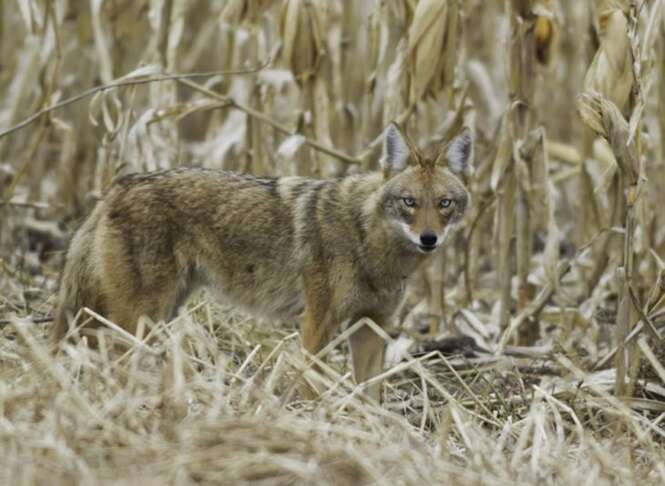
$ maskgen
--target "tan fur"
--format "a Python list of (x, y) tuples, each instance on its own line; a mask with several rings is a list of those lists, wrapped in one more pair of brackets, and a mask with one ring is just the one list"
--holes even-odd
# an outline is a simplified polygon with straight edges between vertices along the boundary
[[(463, 216), (469, 197), (461, 181), (447, 169), (424, 165), (411, 166), (386, 179), (380, 174), (354, 175), (334, 180), (317, 180), (298, 177), (263, 178), (220, 171), (188, 168), (125, 176), (117, 180), (73, 238), (62, 277), (54, 336), (59, 341), (68, 333), (68, 320), (85, 305), (133, 333), (139, 316), (146, 315), (155, 320), (170, 320), (194, 289), (204, 284), (222, 298), (252, 313), (278, 320), (293, 320), (304, 312), (301, 325), (302, 343), (313, 355), (324, 347), (341, 324), (368, 316), (381, 326), (386, 325), (402, 299), (405, 280), (428, 256), (411, 239), (427, 228), (440, 235)], [(361, 382), (380, 372), (383, 362), (384, 340), (366, 327), (354, 335), (350, 341), (356, 381)], [(453, 207), (444, 210), (436, 206), (442, 197), (453, 199)], [(405, 195), (418, 200), (418, 208), (407, 208), (403, 202)], [(378, 399), (380, 387), (374, 386), (369, 393)]]

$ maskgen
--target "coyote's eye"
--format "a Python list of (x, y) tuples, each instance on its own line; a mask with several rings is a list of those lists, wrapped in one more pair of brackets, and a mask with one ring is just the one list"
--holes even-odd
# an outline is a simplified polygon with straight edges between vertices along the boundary
[(444, 208), (448, 208), (453, 204), (453, 200), (452, 199), (444, 198), (440, 201), (440, 207), (446, 209)]
[(412, 208), (416, 206), (416, 203), (414, 199), (410, 197), (403, 197), (402, 200), (406, 207)]

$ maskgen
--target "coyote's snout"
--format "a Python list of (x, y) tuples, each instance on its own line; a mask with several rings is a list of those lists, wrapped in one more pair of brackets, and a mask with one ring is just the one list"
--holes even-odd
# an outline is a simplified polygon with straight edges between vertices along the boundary
[[(455, 174), (464, 171), (471, 152), (471, 137), (467, 130), (451, 142), (446, 153), (432, 159), (424, 158), (393, 124), (386, 131), (382, 161), (384, 174), (364, 174), (329, 180), (317, 180), (300, 177), (264, 178), (221, 171), (190, 168), (119, 177), (73, 237), (62, 276), (54, 334), (58, 341), (68, 333), (68, 321), (84, 305), (134, 333), (141, 314), (156, 320), (170, 320), (194, 289), (204, 284), (224, 299), (252, 313), (281, 320), (301, 318), (301, 337), (304, 348), (314, 355), (324, 347), (339, 326), (368, 316), (380, 326), (386, 325), (402, 299), (405, 280), (432, 253), (443, 244), (450, 229), (463, 218), (468, 202), (468, 192)], [(360, 383), (381, 372), (385, 341), (366, 325), (350, 337), (350, 344), (355, 378)], [(369, 393), (378, 399), (380, 387), (373, 384)]]

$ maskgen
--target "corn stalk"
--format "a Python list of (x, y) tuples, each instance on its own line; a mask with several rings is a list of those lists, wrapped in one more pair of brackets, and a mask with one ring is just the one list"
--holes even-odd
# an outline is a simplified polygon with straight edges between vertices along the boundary
[[(306, 135), (326, 142), (330, 142), (330, 130), (329, 125), (330, 115), (324, 64), (330, 62), (327, 58), (326, 35), (329, 5), (322, 1), (287, 0), (283, 3), (280, 22), (280, 33), (283, 43), (282, 58), (292, 73), (302, 93), (303, 112), (298, 124)], [(330, 161), (314, 150), (308, 160), (301, 160), (301, 173), (305, 175), (322, 175), (324, 170), (323, 164)], [(330, 176), (330, 167), (326, 164), (325, 173)]]
[[(547, 65), (552, 59), (558, 34), (558, 27), (555, 21), (550, 0), (514, 0), (509, 3), (510, 33), (509, 108), (503, 118), (500, 139), (491, 176), (491, 186), (499, 195), (499, 202), (496, 210), (498, 225), (497, 275), (500, 292), (499, 313), (499, 326), (505, 330), (509, 324), (512, 304), (513, 251), (515, 260), (517, 283), (517, 295), (516, 310), (521, 314), (535, 295), (533, 287), (528, 281), (531, 265), (532, 247), (537, 226), (544, 226), (548, 234), (546, 252), (549, 283), (554, 288), (558, 287), (556, 275), (557, 253), (551, 249), (558, 247), (557, 230), (551, 203), (549, 199), (552, 191), (550, 185), (544, 133), (540, 130), (530, 133), (535, 117), (534, 103), (535, 81), (538, 64)], [(519, 339), (521, 345), (532, 345), (538, 336), (538, 321), (532, 317), (520, 330)], [(540, 224), (534, 219), (540, 204), (546, 206), (545, 225)], [(513, 250), (513, 237), (516, 245)]]
[[(447, 94), (448, 103), (455, 102), (453, 94), (453, 83), (459, 59), (458, 48), (461, 29), (460, 20), (460, 5), (458, 0), (424, 0), (418, 3), (413, 13), (413, 19), (409, 29), (406, 48), (406, 59), (408, 90), (408, 107), (423, 101), (427, 94), (436, 97), (442, 93)], [(446, 266), (445, 255), (441, 253), (433, 259), (430, 268), (423, 270), (422, 277), (426, 282), (429, 331), (431, 335), (437, 334), (444, 319), (445, 309), (444, 283)], [(419, 121), (430, 130), (432, 125), (446, 119), (446, 109), (440, 109), (438, 113), (433, 110), (427, 111), (432, 115), (428, 120), (424, 115)]]
[(617, 371), (615, 394), (619, 396), (629, 396), (633, 393), (639, 358), (639, 348), (634, 345), (625, 346), (626, 339), (636, 325), (640, 317), (645, 315), (633, 289), (637, 288), (635, 260), (636, 245), (635, 236), (636, 229), (641, 226), (638, 206), (647, 188), (641, 129), (646, 93), (651, 85), (652, 66), (644, 65), (646, 55), (653, 47), (652, 25), (661, 15), (659, 1), (653, 5), (649, 17), (649, 26), (640, 47), (638, 33), (638, 16), (637, 5), (633, 2), (623, 10), (611, 12), (610, 19), (625, 27), (624, 34), (626, 38), (625, 44), (628, 51), (631, 77), (631, 108), (629, 119), (625, 118), (620, 108), (611, 98), (617, 99), (617, 94), (626, 95), (613, 84), (609, 84), (608, 95), (588, 91), (578, 99), (578, 108), (584, 121), (608, 142), (616, 159), (621, 193), (616, 195), (623, 201), (623, 226), (624, 234), (621, 265), (617, 272), (617, 284), (620, 296), (619, 306), (617, 310), (617, 328), (616, 333), (617, 351), (615, 360)]
[[(515, 228), (517, 232), (517, 257), (519, 302), (524, 305), (526, 279), (528, 272), (530, 223), (525, 194), (518, 180), (514, 154), (520, 143), (524, 140), (529, 127), (529, 108), (532, 99), (533, 89), (535, 42), (533, 20), (529, 19), (533, 4), (532, 0), (512, 0), (509, 4), (511, 37), (510, 42), (510, 69), (508, 82), (509, 86), (510, 106), (502, 122), (502, 131), (493, 174), (494, 187), (499, 191), (499, 202), (497, 208), (499, 248), (498, 249), (497, 274), (500, 297), (499, 322), (502, 329), (507, 328), (510, 318), (512, 301), (511, 294), (512, 270), (512, 244)], [(517, 202), (517, 218), (514, 216)]]
[(652, 49), (654, 24), (661, 15), (660, 2), (655, 2), (649, 14), (646, 32), (640, 47), (638, 33), (638, 8), (635, 2), (600, 2), (598, 6), (601, 25), (605, 30), (605, 36), (584, 81), (587, 92), (579, 98), (578, 108), (585, 123), (606, 140), (613, 152), (618, 170), (616, 178), (616, 198), (622, 202), (621, 211), (624, 234), (620, 266), (617, 272), (617, 286), (620, 298), (616, 318), (617, 324), (615, 337), (617, 345), (615, 362), (617, 370), (616, 396), (632, 396), (639, 360), (639, 350), (635, 345), (625, 346), (626, 339), (636, 325), (643, 310), (633, 291), (636, 286), (635, 257), (636, 246), (635, 233), (638, 225), (644, 228), (645, 222), (639, 225), (638, 203), (646, 189), (644, 182), (646, 178), (641, 131), (643, 113), (645, 106), (645, 90), (649, 89), (652, 66), (642, 66), (646, 59), (645, 54)]
[(634, 266), (634, 233), (636, 225), (635, 205), (639, 196), (640, 165), (637, 144), (635, 138), (630, 139), (629, 126), (616, 104), (599, 94), (586, 93), (579, 98), (579, 108), (581, 115), (587, 124), (607, 140), (614, 152), (621, 174), (621, 187), (626, 187), (623, 192), (624, 214), (623, 228), (624, 234), (622, 262), (617, 274), (620, 293), (620, 302), (617, 312), (617, 337), (618, 349), (616, 362), (617, 370), (617, 382), (615, 392), (618, 396), (624, 396), (626, 392), (626, 354), (623, 342), (635, 324), (637, 314), (631, 303), (630, 290), (633, 284)]

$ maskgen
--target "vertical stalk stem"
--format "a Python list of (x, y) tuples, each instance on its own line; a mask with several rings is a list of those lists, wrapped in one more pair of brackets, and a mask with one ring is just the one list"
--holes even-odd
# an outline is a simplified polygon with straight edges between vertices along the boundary
[(500, 321), (501, 329), (507, 329), (510, 323), (511, 307), (511, 282), (512, 278), (511, 249), (514, 221), (514, 205), (515, 181), (515, 175), (513, 170), (509, 169), (505, 176), (503, 187), (503, 192), (500, 196), (498, 208), (499, 214), (499, 237), (498, 266), (497, 270), (498, 274), (500, 291)]
[[(624, 346), (625, 341), (637, 319), (637, 313), (631, 301), (630, 290), (632, 284), (634, 265), (634, 246), (633, 237), (636, 224), (634, 204), (631, 199), (636, 187), (632, 186), (623, 198), (625, 204), (624, 235), (622, 266), (619, 272), (619, 281), (621, 285), (621, 298), (617, 313), (617, 327), (616, 332), (617, 352), (615, 360), (617, 371), (617, 377), (615, 387), (615, 396), (631, 396), (634, 389), (634, 380), (626, 382), (626, 366), (629, 359), (637, 350), (634, 345)], [(618, 186), (623, 189), (623, 183)]]

